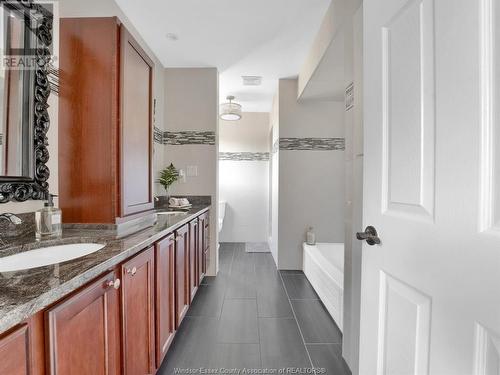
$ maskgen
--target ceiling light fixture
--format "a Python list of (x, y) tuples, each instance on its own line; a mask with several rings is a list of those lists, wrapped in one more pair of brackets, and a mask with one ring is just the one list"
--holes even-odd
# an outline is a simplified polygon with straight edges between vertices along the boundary
[(171, 41), (176, 41), (180, 38), (179, 37), (177, 34), (173, 33), (167, 33), (166, 36), (167, 39)]
[(228, 102), (224, 103), (222, 103), (220, 107), (220, 117), (222, 120), (231, 121), (236, 121), (241, 119), (242, 117), (242, 107), (240, 104), (231, 102), (236, 98), (233, 96), (227, 96), (227, 98)]

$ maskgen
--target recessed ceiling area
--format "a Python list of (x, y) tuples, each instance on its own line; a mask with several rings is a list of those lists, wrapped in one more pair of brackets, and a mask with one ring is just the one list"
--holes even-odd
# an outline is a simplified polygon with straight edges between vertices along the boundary
[(321, 60), (314, 71), (300, 96), (299, 100), (343, 101), (345, 85), (344, 78), (344, 33), (341, 29), (335, 36), (327, 48)]
[[(236, 97), (235, 101), (242, 104), (244, 112), (267, 112), (271, 110), (273, 96), (277, 89), (278, 79), (297, 76), (331, 0), (263, 0), (241, 1), (217, 0), (150, 0), (147, 4), (134, 0), (115, 0), (165, 67), (217, 67), (220, 74), (219, 91), (221, 104), (227, 96), (232, 94)], [(258, 86), (244, 86), (242, 76), (262, 76), (262, 83)]]

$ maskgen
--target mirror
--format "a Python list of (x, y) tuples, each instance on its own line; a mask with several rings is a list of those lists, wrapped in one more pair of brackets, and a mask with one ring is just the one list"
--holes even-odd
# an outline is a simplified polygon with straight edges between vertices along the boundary
[[(33, 106), (31, 91), (33, 93), (33, 79), (34, 73), (32, 69), (22, 69), (12, 66), (0, 70), (0, 176), (9, 176), (25, 178), (33, 178), (34, 161), (32, 157), (33, 141), (31, 129)], [(0, 28), (2, 32), (0, 40), (0, 58), (4, 61), (11, 56), (24, 56), (24, 50), (30, 50), (35, 46), (34, 35), (25, 25), (24, 14), (15, 8), (3, 5), (0, 9)]]
[(46, 134), (49, 127), (49, 121), (47, 100), (50, 94), (50, 89), (47, 76), (51, 58), (50, 46), (52, 41), (52, 4), (47, 3), (18, 0), (0, 2), (0, 204), (11, 200), (22, 201), (29, 199), (44, 199), (48, 191), (48, 183), (49, 171), (46, 165), (49, 156), (47, 149), (48, 142)]

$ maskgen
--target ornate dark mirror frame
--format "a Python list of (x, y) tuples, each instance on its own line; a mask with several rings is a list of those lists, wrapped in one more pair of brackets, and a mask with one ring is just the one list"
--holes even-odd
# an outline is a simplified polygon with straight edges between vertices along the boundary
[(48, 179), (50, 174), (49, 169), (46, 164), (49, 159), (47, 132), (50, 124), (48, 112), (48, 100), (50, 93), (48, 74), (51, 58), (50, 46), (52, 42), (52, 33), (53, 15), (51, 11), (32, 0), (0, 0), (0, 5), (7, 4), (24, 12), (29, 12), (31, 16), (36, 18), (36, 28), (32, 30), (36, 37), (36, 65), (34, 74), (33, 105), (33, 145), (34, 169), (33, 178), (27, 180), (9, 177), (0, 177), (0, 203), (6, 203), (10, 201), (16, 201), (21, 202), (30, 199), (38, 200), (45, 199), (49, 191)]

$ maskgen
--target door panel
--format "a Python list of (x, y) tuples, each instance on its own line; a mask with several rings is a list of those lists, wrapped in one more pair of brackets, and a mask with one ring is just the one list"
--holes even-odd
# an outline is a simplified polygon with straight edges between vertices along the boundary
[(29, 329), (27, 323), (0, 338), (0, 358), (2, 359), (0, 362), (0, 374), (19, 375), (26, 375), (30, 374), (30, 365), (31, 355), (30, 350)]
[(198, 271), (199, 283), (201, 283), (205, 275), (205, 254), (204, 245), (205, 241), (204, 240), (204, 221), (201, 216), (199, 219), (198, 226), (198, 238), (199, 242), (198, 257)]
[[(120, 368), (119, 292), (110, 283), (117, 281), (113, 272), (101, 278), (94, 283), (50, 309), (46, 313), (48, 324), (48, 353), (50, 374), (69, 374), (73, 373), (90, 374), (120, 374)], [(114, 284), (119, 287), (119, 282)]]
[(188, 252), (189, 240), (189, 228), (187, 224), (175, 231), (175, 263), (176, 285), (175, 289), (176, 291), (175, 295), (176, 311), (176, 329), (179, 327), (188, 309), (189, 305), (189, 256)]
[(198, 266), (199, 243), (198, 220), (197, 218), (189, 223), (189, 234), (190, 238), (189, 243), (189, 261), (190, 299), (192, 301), (197, 291), (199, 283)]
[(430, 313), (431, 299), (427, 296), (381, 271), (380, 278), (380, 298), (379, 325), (380, 335), (379, 344), (378, 373), (385, 374), (425, 374), (428, 368), (429, 354)]
[(152, 148), (152, 85), (153, 63), (122, 25), (121, 30), (122, 41), (121, 46), (121, 110), (122, 114), (121, 123), (121, 166), (122, 216), (127, 215), (153, 208), (152, 197), (152, 177), (151, 170)]
[(395, 15), (389, 15), (389, 20), (382, 28), (382, 64), (383, 74), (382, 78), (383, 102), (383, 175), (383, 209), (392, 213), (413, 215), (433, 216), (434, 184), (434, 78), (433, 3), (428, 0), (411, 0), (401, 8), (395, 8)]
[(500, 162), (500, 142), (499, 131), (500, 107), (498, 103), (500, 83), (500, 8), (494, 0), (480, 0), (481, 8), (481, 64), (482, 68), (480, 72), (481, 86), (481, 106), (483, 110), (481, 121), (481, 193), (479, 226), (481, 231), (489, 231), (500, 234)]
[(126, 375), (144, 374), (154, 374), (155, 366), (154, 320), (154, 259), (153, 248), (149, 248), (122, 265), (122, 269), (121, 273), (123, 282), (122, 297), (123, 352), (124, 364), (124, 370)]
[(500, 373), (500, 336), (479, 324), (477, 324), (476, 327), (475, 350), (474, 373), (476, 375), (496, 375)]
[(496, 229), (496, 206), (498, 201), (497, 172), (500, 159), (496, 149), (498, 99), (495, 95), (498, 68), (498, 5), (492, 0), (364, 0), (364, 162), (363, 227), (371, 225), (377, 229), (382, 244), (374, 246), (363, 243), (360, 366), (360, 374), (410, 374), (455, 375), (485, 374), (496, 370), (497, 342), (500, 332), (500, 260), (499, 256), (500, 238)]
[(175, 257), (175, 246), (174, 235), (171, 235), (155, 244), (156, 258), (156, 357), (156, 364), (158, 369), (161, 364), (173, 339), (175, 331), (175, 285), (174, 281), (175, 273), (174, 261)]

